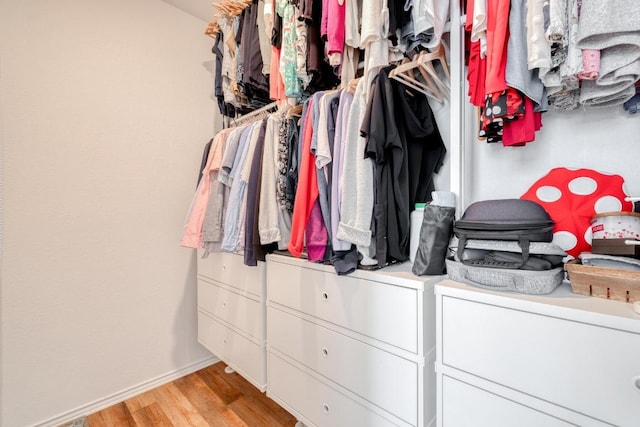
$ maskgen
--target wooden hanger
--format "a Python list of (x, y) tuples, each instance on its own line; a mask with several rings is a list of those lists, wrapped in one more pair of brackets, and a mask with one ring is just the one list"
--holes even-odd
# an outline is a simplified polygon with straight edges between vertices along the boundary
[[(432, 79), (434, 83), (438, 88), (443, 97), (448, 99), (450, 90), (448, 82), (450, 75), (446, 59), (446, 53), (443, 45), (440, 42), (434, 51), (430, 52), (425, 51), (421, 53), (417, 59), (419, 62), (420, 68), (427, 72)], [(434, 66), (434, 61), (439, 61), (447, 81), (443, 81)]]
[[(395, 68), (389, 73), (389, 77), (394, 79), (411, 88), (419, 92), (442, 101), (442, 96), (428, 74), (422, 69), (417, 61), (413, 60), (400, 65)], [(424, 81), (419, 81), (416, 77), (416, 70), (420, 70), (420, 74), (422, 74)]]
[[(449, 91), (448, 83), (443, 82), (433, 65), (433, 60), (440, 60), (443, 69), (448, 79), (449, 71), (446, 65), (445, 54), (443, 46), (440, 43), (434, 52), (429, 52), (425, 51), (417, 55), (411, 60), (403, 60), (403, 62), (390, 72), (389, 76), (411, 88), (440, 101), (448, 99)], [(421, 81), (416, 77), (422, 77)]]
[(357, 86), (361, 78), (359, 77), (357, 78), (351, 79), (348, 84), (346, 90), (353, 94), (354, 93), (355, 93)]
[(219, 10), (223, 14), (230, 18), (234, 18), (242, 13), (242, 11), (248, 7), (252, 2), (252, 0), (220, 0), (220, 1), (212, 3), (212, 6)]
[(205, 30), (205, 35), (206, 35), (215, 39), (220, 32), (220, 27), (217, 21), (218, 20), (214, 18), (212, 21), (210, 21)]
[(287, 118), (296, 117), (301, 117), (303, 108), (303, 104), (299, 104), (292, 107), (287, 110)]

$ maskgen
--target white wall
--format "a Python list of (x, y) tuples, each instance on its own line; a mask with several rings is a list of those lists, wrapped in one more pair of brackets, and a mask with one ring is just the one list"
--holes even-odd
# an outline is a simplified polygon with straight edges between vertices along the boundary
[[(523, 147), (504, 147), (500, 144), (488, 144), (472, 138), (467, 139), (466, 149), (468, 162), (467, 173), (468, 202), (480, 200), (502, 198), (519, 198), (538, 179), (545, 175), (551, 169), (556, 167), (579, 168), (588, 168), (607, 173), (618, 174), (624, 178), (629, 195), (640, 196), (640, 169), (637, 164), (640, 159), (640, 114), (630, 115), (620, 106), (601, 109), (582, 110), (567, 112), (551, 111), (543, 114), (543, 128), (537, 133), (536, 141)], [(466, 116), (475, 118), (475, 113), (471, 112)]]
[(1, 423), (4, 427), (55, 424), (127, 394), (212, 362), (210, 355), (196, 342), (195, 253), (178, 246), (185, 213), (196, 185), (196, 175), (203, 146), (212, 135), (215, 103), (210, 99), (213, 63), (210, 51), (212, 41), (202, 34), (206, 23), (157, 0), (24, 0), (16, 1), (0, 0), (0, 134), (3, 151), (4, 238), (2, 252)]

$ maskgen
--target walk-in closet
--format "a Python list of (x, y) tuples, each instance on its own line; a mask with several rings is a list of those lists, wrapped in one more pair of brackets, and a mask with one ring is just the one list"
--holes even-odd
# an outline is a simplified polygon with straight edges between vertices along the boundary
[[(2, 0), (0, 14), (0, 425), (8, 427), (195, 426), (402, 426), (406, 427), (637, 426), (640, 414), (640, 235), (620, 225), (615, 236), (606, 234), (610, 216), (633, 222), (640, 214), (640, 17), (640, 3), (630, 0), (148, 0), (80, 1)], [(548, 227), (539, 239), (465, 237), (462, 231), (468, 208), (492, 201), (537, 205), (545, 212)]]

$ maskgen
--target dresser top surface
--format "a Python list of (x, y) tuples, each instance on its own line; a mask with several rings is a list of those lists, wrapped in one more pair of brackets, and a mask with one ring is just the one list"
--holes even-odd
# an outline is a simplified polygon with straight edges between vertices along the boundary
[(583, 322), (624, 330), (640, 334), (640, 315), (633, 310), (633, 304), (596, 297), (580, 295), (573, 293), (569, 282), (565, 281), (552, 293), (545, 295), (533, 295), (510, 292), (488, 290), (448, 279), (446, 279), (435, 284), (435, 291), (437, 296), (448, 296), (463, 299), (476, 301), (488, 304)]
[[(447, 277), (443, 275), (439, 276), (417, 276), (411, 272), (412, 264), (409, 262), (399, 264), (391, 265), (381, 269), (369, 271), (367, 270), (359, 269), (343, 277), (361, 279), (416, 289), (424, 289), (431, 286)], [(335, 274), (334, 266), (311, 262), (307, 260), (279, 254), (271, 254), (267, 256), (267, 263), (274, 262)]]

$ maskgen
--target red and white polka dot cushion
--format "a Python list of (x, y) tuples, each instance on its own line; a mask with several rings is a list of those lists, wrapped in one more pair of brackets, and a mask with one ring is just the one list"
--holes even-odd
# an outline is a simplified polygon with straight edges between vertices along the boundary
[(627, 195), (624, 186), (624, 179), (618, 175), (611, 175), (588, 169), (578, 169), (556, 168), (537, 181), (523, 194), (520, 198), (534, 201), (542, 205), (555, 222), (553, 242), (561, 247), (570, 255), (577, 258), (581, 252), (590, 251), (592, 239), (591, 228), (591, 218), (595, 213), (626, 211), (633, 211), (633, 203), (624, 200)]

